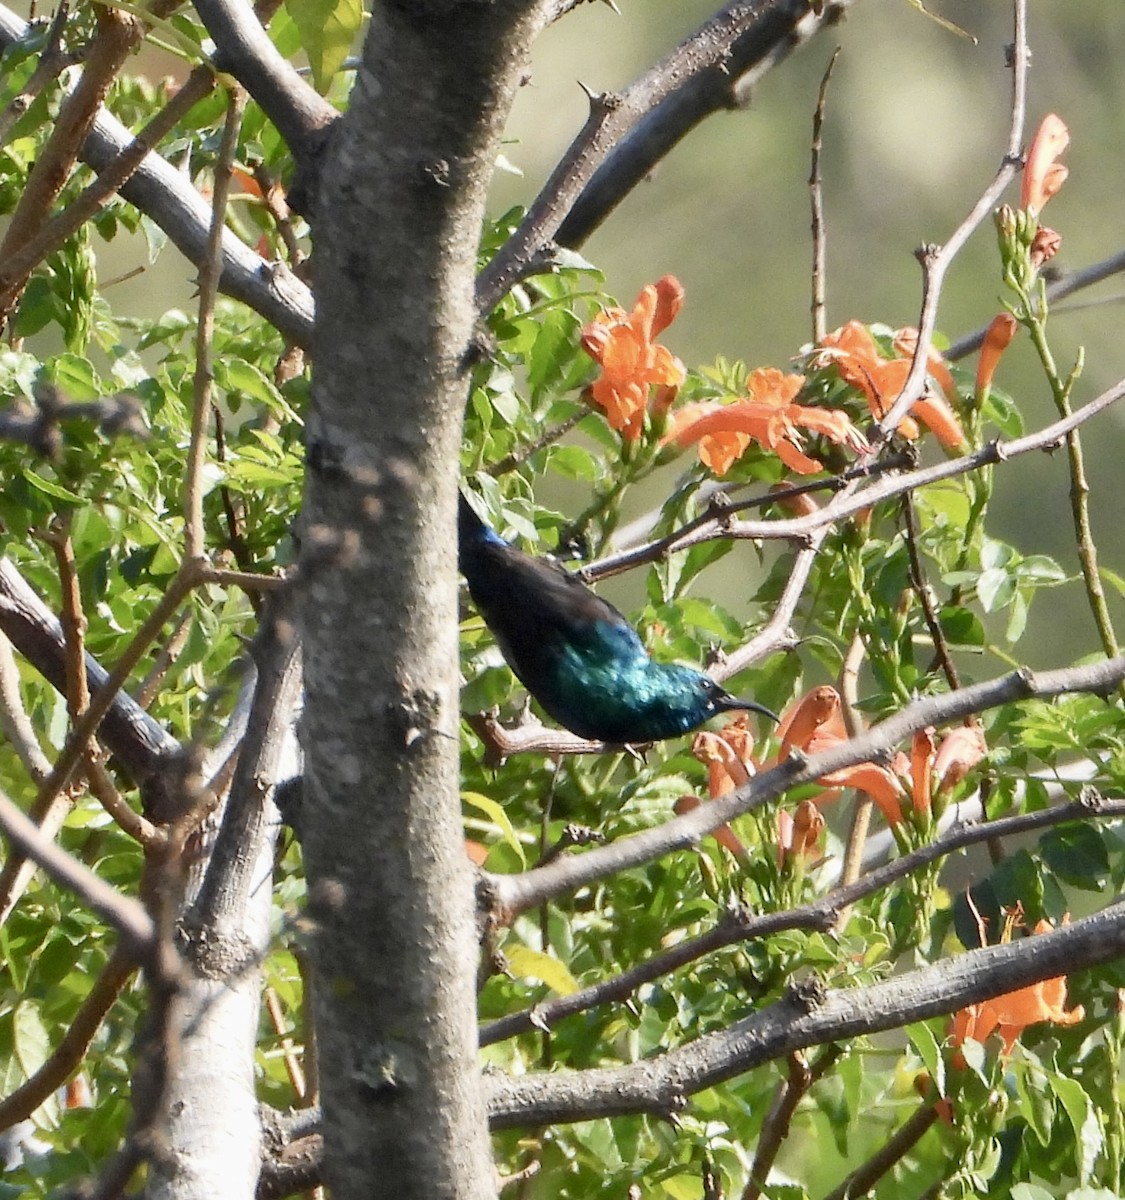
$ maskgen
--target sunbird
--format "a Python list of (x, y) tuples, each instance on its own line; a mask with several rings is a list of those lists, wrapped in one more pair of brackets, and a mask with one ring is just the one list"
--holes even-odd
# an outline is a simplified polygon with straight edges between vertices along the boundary
[(646, 743), (687, 733), (718, 713), (736, 710), (752, 710), (777, 721), (776, 715), (758, 703), (733, 697), (706, 674), (687, 666), (653, 661), (624, 615), (561, 566), (514, 548), (487, 525), (461, 495), (459, 499), (459, 565), (473, 601), (513, 672), (550, 717), (582, 738), (618, 745)]

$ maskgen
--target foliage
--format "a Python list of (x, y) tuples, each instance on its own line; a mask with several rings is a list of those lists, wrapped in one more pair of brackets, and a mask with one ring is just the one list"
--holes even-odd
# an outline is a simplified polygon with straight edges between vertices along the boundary
[[(762, 365), (724, 358), (689, 369), (679, 386), (665, 357), (621, 434), (593, 402), (605, 363), (590, 357), (590, 333), (616, 305), (596, 267), (572, 251), (512, 288), (487, 317), (488, 349), (471, 371), (461, 456), (463, 485), (482, 497), (498, 530), (537, 553), (582, 560), (591, 576), (610, 573), (629, 521), (645, 511), (645, 538), (666, 536), (727, 503), (709, 540), (644, 561), (628, 612), (654, 656), (698, 664), (747, 644), (770, 620), (803, 549), (796, 538), (728, 537), (723, 523), (750, 512), (769, 521), (816, 511), (845, 480), (910, 370), (909, 332), (879, 324), (855, 329), (863, 353), (821, 336)], [(758, 1067), (690, 1097), (685, 1108), (497, 1134), (500, 1173), (541, 1165), (523, 1195), (582, 1198), (627, 1192), (686, 1200), (714, 1170), (726, 1195), (822, 1196), (870, 1160), (916, 1112), (934, 1117), (875, 1187), (875, 1194), (1111, 1196), (1125, 1188), (1125, 1124), (1120, 1101), (1123, 969), (1114, 963), (1069, 977), (1064, 1008), (1020, 1030), (1013, 1046), (954, 1040), (949, 1017), (929, 1018), (887, 1035), (842, 1040)], [(34, 404), (47, 383), (76, 403), (129, 393), (141, 403), (150, 437), (117, 436), (89, 421), (66, 422), (58, 455), (1, 440), (3, 552), (57, 612), (71, 571), (78, 582), (86, 648), (107, 665), (119, 661), (185, 561), (185, 465), (197, 402), (195, 316), (175, 309), (142, 319), (117, 312), (98, 261), (109, 241), (147, 235), (153, 259), (166, 252), (160, 232), (119, 196), (40, 264), (23, 291), (0, 360), (0, 388), (10, 404)], [(616, 1002), (487, 1046), (483, 1060), (510, 1075), (641, 1063), (764, 1009), (813, 977), (833, 989), (856, 988), (1104, 906), (1125, 884), (1125, 825), (1093, 815), (938, 863), (856, 900), (831, 930), (787, 929), (694, 958)], [(980, 466), (890, 496), (824, 530), (808, 580), (788, 618), (797, 638), (736, 673), (728, 686), (781, 712), (817, 687), (838, 683), (858, 644), (863, 661), (852, 716), (871, 725), (921, 697), (943, 695), (1020, 663), (1029, 610), (1076, 589), (1098, 609), (1082, 523), (1075, 520), (1084, 570), (997, 538), (990, 523), (993, 477), (1005, 464)], [(231, 301), (214, 309), (209, 429), (201, 471), (206, 558), (221, 573), (196, 587), (129, 678), (135, 694), (154, 668), (148, 712), (184, 746), (214, 746), (235, 700), (238, 658), (257, 625), (259, 593), (222, 570), (273, 578), (296, 558), (309, 374), (270, 324)], [(832, 889), (865, 798), (837, 778), (798, 789), (734, 822), (744, 856), (710, 839), (547, 903), (490, 933), (480, 1005), (481, 1024), (575, 993), (721, 926), (732, 912), (785, 913)], [(740, 782), (711, 771), (705, 743), (677, 739), (637, 753), (516, 753), (502, 762), (486, 725), (462, 721), (464, 826), (497, 876), (523, 872), (583, 828), (611, 842), (667, 822), (684, 796), (717, 798)], [(878, 764), (904, 803), (889, 830), (884, 808), (869, 844), (893, 859), (932, 842), (955, 802), (992, 820), (1123, 787), (1125, 738), (1119, 698), (1078, 694), (1001, 706), (978, 716), (988, 755), (932, 788), (903, 764)], [(0, 1067), (5, 1095), (33, 1075), (66, 1032), (117, 941), (115, 933), (47, 877), (39, 876), (1, 926)], [(55, 1096), (34, 1115), (45, 1151), (4, 1177), (21, 1195), (42, 1196), (97, 1169), (127, 1132), (133, 1046), (148, 1000), (133, 982), (110, 1009), (81, 1068), (91, 1103)], [(263, 1021), (257, 1066), (260, 1100), (279, 1109), (302, 1103), (291, 1061), (305, 1025), (301, 915), (306, 899), (299, 841), (288, 837), (277, 857), (273, 944), (263, 974), (281, 1020)], [(937, 358), (920, 422), (964, 435), (937, 443), (907, 415), (890, 440), (888, 475), (969, 455), (1030, 425), (1021, 400)], [(1080, 367), (1057, 369), (1036, 241), (1040, 202), (1000, 217), (1003, 301), (1031, 340), (1062, 415), (1081, 391)], [(241, 128), (231, 228), (268, 258), (291, 253), (309, 232), (267, 202), (287, 154), (275, 127), (252, 105)], [(76, 786), (59, 844), (113, 886), (135, 894), (146, 856), (88, 788)], [(463, 713), (524, 725), (525, 699), (479, 618), (466, 608), (462, 625)], [(318, 91), (327, 92), (360, 23), (359, 6), (293, 4), (277, 16), (274, 37), (308, 51)], [(1, 153), (0, 212), (12, 213), (49, 134), (57, 92), (48, 88), (17, 123)], [(180, 121), (165, 148), (204, 182), (215, 168), (227, 104), (221, 88)], [(75, 703), (21, 662), (19, 697), (48, 759), (64, 748)], [(779, 816), (815, 798), (828, 823), (822, 841), (779, 843)], [(110, 102), (139, 121), (169, 101), (165, 88), (123, 76)], [(29, 806), (37, 784), (8, 743), (0, 745), (0, 779), (7, 794)], [(488, 222), (481, 239), (483, 267), (525, 215), (516, 209)], [(752, 771), (779, 757), (781, 734), (765, 727), (754, 738)], [(777, 1102), (793, 1094), (794, 1110), (776, 1156), (754, 1158), (776, 1133)], [(12, 50), (3, 103), (27, 83), (34, 57)], [(202, 29), (177, 16), (180, 51), (196, 61)], [(1102, 611), (1093, 652), (1113, 653)], [(681, 440), (687, 410), (711, 423)], [(117, 784), (139, 811), (140, 793), (117, 771)], [(701, 449), (724, 433), (726, 454)], [(788, 384), (763, 376), (783, 364)], [(653, 333), (674, 348), (674, 327)], [(792, 1094), (804, 1064), (813, 1076)]]

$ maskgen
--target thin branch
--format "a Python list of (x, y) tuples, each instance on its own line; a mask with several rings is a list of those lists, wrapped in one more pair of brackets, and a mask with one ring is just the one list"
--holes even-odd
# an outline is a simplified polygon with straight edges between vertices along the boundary
[(904, 523), (904, 534), (907, 551), (912, 586), (922, 607), (923, 614), (936, 654), (950, 688), (955, 690), (962, 685), (942, 628), (932, 592), (926, 579), (919, 552), (917, 521), (912, 492), (905, 492), (902, 497), (901, 509)]
[(924, 1102), (898, 1130), (892, 1135), (881, 1149), (847, 1177), (843, 1183), (825, 1196), (823, 1200), (852, 1200), (867, 1195), (884, 1175), (906, 1156), (937, 1121), (939, 1113), (933, 1099)]
[(214, 326), (214, 308), (221, 270), (221, 249), (234, 160), (247, 96), (239, 86), (230, 90), (220, 149), (214, 172), (211, 230), (207, 250), (199, 275), (199, 311), (196, 336), (196, 360), (190, 441), (184, 470), (185, 560), (203, 560), (206, 548), (203, 514), (203, 473), (205, 462), (207, 417), (211, 410), (213, 374), (211, 345)]
[(878, 425), (884, 439), (895, 430), (925, 389), (929, 355), (936, 326), (938, 306), (945, 275), (949, 267), (975, 229), (990, 215), (1003, 192), (1022, 166), (1020, 151), (1025, 118), (1027, 77), (1030, 54), (1027, 38), (1027, 0), (1014, 0), (1014, 32), (1011, 56), (1012, 84), (1008, 143), (1004, 157), (994, 179), (962, 222), (943, 246), (926, 245), (921, 248), (919, 255), (923, 270), (923, 301), (919, 319), (917, 344), (909, 373), (900, 393)]
[(808, 1091), (813, 1081), (812, 1073), (801, 1054), (793, 1051), (787, 1058), (788, 1069), (787, 1078), (779, 1084), (775, 1098), (764, 1119), (748, 1181), (743, 1191), (741, 1200), (758, 1200), (780, 1148), (789, 1134), (792, 1118), (800, 1101)]
[(6, 634), (0, 633), (0, 727), (33, 781), (40, 783), (50, 774), (50, 763), (40, 746), (36, 732), (27, 714), (20, 690), (19, 672), (12, 649), (12, 645)]
[(827, 334), (826, 302), (827, 238), (823, 204), (823, 192), (821, 172), (821, 157), (823, 142), (823, 126), (826, 110), (828, 88), (831, 76), (842, 49), (837, 46), (830, 59), (821, 80), (816, 108), (814, 112), (810, 175), (808, 182), (810, 192), (811, 226), (813, 245), (812, 293), (811, 309), (813, 342), (819, 345)]
[(0, 792), (0, 827), (16, 852), (34, 861), (58, 884), (74, 893), (83, 904), (118, 931), (122, 939), (122, 950), (136, 961), (149, 966), (153, 966), (158, 940), (154, 923), (140, 903), (122, 895), (77, 860), (57, 846), (4, 794)]

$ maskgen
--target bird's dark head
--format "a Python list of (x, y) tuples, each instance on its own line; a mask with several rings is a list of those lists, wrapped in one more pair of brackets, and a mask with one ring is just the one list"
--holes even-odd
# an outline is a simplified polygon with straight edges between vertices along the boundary
[(658, 664), (650, 661), (647, 666), (647, 682), (653, 690), (651, 717), (655, 724), (661, 723), (655, 719), (658, 713), (667, 726), (666, 730), (653, 736), (662, 737), (690, 731), (716, 715), (724, 712), (742, 710), (756, 711), (776, 722), (778, 718), (770, 710), (755, 702), (734, 697), (710, 677), (690, 667), (677, 664)]
[(775, 723), (779, 723), (780, 719), (773, 711), (754, 701), (737, 698), (708, 676), (699, 675), (699, 686), (706, 697), (711, 714), (740, 710), (756, 712), (770, 719)]

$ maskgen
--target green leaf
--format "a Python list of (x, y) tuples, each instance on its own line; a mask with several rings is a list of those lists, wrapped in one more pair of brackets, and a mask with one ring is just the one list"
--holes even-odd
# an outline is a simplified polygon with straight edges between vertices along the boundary
[(49, 496), (66, 504), (81, 505), (85, 503), (84, 499), (56, 482), (47, 479), (28, 468), (24, 468), (22, 474), (24, 479), (36, 489)]
[(24, 1075), (29, 1077), (41, 1067), (50, 1052), (50, 1039), (41, 1019), (38, 1006), (28, 1001), (22, 1001), (15, 1007), (13, 1029), (15, 1052)]
[(1100, 891), (1110, 872), (1109, 856), (1102, 835), (1094, 828), (1086, 824), (1072, 823), (1046, 831), (1040, 841), (1040, 853), (1045, 863), (1065, 882), (1089, 891)]
[(1079, 1181), (1082, 1185), (1089, 1181), (1097, 1158), (1104, 1146), (1104, 1137), (1091, 1100), (1077, 1080), (1048, 1072), (1047, 1081), (1065, 1110), (1075, 1134), (1076, 1165)]
[(939, 1095), (945, 1095), (945, 1064), (938, 1041), (928, 1024), (919, 1022), (906, 1027), (905, 1031), (911, 1043), (919, 1055), (936, 1088)]
[(101, 393), (96, 373), (91, 362), (83, 357), (69, 353), (60, 355), (46, 364), (46, 376), (64, 391), (68, 399), (74, 401), (88, 401), (97, 399)]
[(1019, 1183), (1012, 1188), (1010, 1194), (1011, 1200), (1054, 1200), (1053, 1194), (1036, 1185), (1025, 1183)]
[(286, 11), (300, 33), (302, 47), (306, 52), (313, 75), (314, 86), (322, 95), (326, 94), (336, 73), (352, 48), (364, 17), (364, 9), (360, 0), (287, 0)]
[(977, 589), (982, 606), (986, 612), (995, 612), (1007, 606), (1011, 601), (1015, 593), (1015, 584), (1011, 574), (1007, 571), (1000, 568), (992, 567), (982, 572), (978, 580)]
[(488, 797), (474, 791), (462, 791), (461, 796), (462, 801), (485, 813), (500, 831), (504, 841), (513, 849), (520, 861), (521, 865), (526, 866), (525, 855), (517, 833), (502, 806)]
[(1050, 1141), (1055, 1108), (1054, 1104), (1045, 1086), (1045, 1073), (1032, 1062), (1026, 1062), (1022, 1070), (1017, 1071), (1016, 1077), (1018, 1108), (1037, 1137), (1041, 1145), (1046, 1146)]
[(504, 954), (510, 969), (515, 976), (523, 979), (532, 978), (537, 979), (559, 995), (570, 995), (578, 990), (578, 985), (564, 964), (554, 957), (521, 944), (517, 943), (504, 947)]

